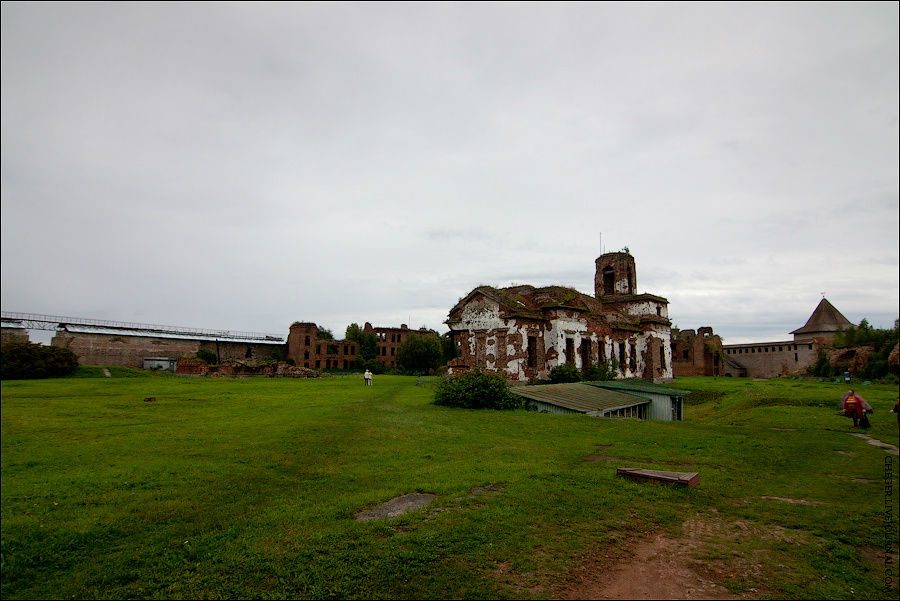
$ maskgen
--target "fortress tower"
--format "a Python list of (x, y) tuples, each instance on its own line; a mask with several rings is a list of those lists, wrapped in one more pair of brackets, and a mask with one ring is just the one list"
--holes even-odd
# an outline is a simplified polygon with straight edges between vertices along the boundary
[(597, 258), (595, 262), (596, 268), (594, 281), (596, 298), (637, 294), (635, 262), (634, 257), (627, 251), (606, 253)]

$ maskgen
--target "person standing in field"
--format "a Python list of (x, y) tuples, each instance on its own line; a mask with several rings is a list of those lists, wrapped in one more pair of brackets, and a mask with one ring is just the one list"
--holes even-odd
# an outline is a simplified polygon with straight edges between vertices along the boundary
[(364, 382), (366, 386), (371, 386), (372, 384), (372, 373), (368, 368), (364, 373)]
[(853, 422), (853, 427), (860, 427), (867, 428), (871, 426), (866, 415), (866, 408), (863, 399), (850, 390), (845, 396), (842, 403), (842, 407), (845, 416), (852, 418)]

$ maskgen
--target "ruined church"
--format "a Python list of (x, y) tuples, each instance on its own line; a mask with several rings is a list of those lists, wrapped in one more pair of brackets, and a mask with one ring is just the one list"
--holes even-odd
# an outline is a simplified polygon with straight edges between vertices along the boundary
[(667, 300), (659, 296), (637, 292), (635, 260), (627, 250), (604, 254), (595, 260), (595, 295), (591, 296), (564, 286), (537, 287), (524, 285), (501, 288), (480, 285), (464, 297), (452, 308), (446, 321), (460, 356), (448, 364), (450, 373), (460, 373), (473, 368), (497, 371), (514, 383), (547, 379), (553, 367), (569, 364), (581, 370), (598, 363), (616, 366), (619, 378), (639, 378), (650, 381), (662, 382), (672, 380), (671, 335)]

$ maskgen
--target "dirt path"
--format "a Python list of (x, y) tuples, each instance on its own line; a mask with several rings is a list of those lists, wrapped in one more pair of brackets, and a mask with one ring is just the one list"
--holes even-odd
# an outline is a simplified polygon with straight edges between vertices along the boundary
[(741, 599), (719, 583), (729, 579), (743, 579), (749, 566), (727, 568), (723, 565), (705, 564), (694, 557), (706, 546), (701, 538), (721, 528), (699, 520), (692, 520), (684, 524), (684, 536), (675, 539), (662, 533), (640, 540), (623, 553), (611, 551), (606, 555), (588, 560), (553, 596), (559, 599)]
[(851, 435), (865, 440), (870, 444), (886, 450), (886, 452), (890, 454), (897, 455), (900, 451), (897, 446), (892, 445), (871, 437), (865, 434), (857, 433), (851, 433)]

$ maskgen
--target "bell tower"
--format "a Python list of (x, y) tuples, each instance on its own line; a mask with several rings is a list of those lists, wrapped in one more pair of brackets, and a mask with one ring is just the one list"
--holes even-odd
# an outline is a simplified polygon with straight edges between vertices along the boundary
[(597, 258), (595, 262), (596, 267), (594, 285), (595, 283), (595, 295), (598, 300), (603, 297), (614, 296), (632, 295), (637, 294), (635, 262), (633, 256), (626, 250), (618, 252), (606, 253)]

